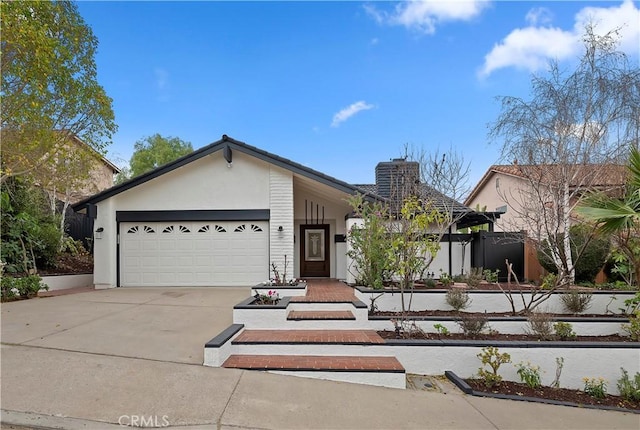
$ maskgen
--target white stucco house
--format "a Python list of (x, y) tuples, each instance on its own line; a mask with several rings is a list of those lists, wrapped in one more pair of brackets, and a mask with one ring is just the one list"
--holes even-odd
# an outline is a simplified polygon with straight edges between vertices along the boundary
[[(280, 273), (284, 272), (286, 255), (288, 277), (304, 278), (319, 277), (348, 279), (346, 233), (353, 222), (346, 198), (356, 193), (366, 194), (373, 199), (385, 199), (360, 186), (352, 185), (299, 164), (223, 135), (222, 139), (147, 173), (85, 199), (74, 205), (74, 209), (94, 216), (94, 283), (96, 288), (156, 286), (250, 286), (271, 278), (273, 263)], [(471, 220), (474, 213), (467, 208)]]

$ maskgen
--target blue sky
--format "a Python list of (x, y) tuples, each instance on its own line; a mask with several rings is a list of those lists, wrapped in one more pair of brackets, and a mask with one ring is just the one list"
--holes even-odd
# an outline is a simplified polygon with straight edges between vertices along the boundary
[(155, 133), (190, 141), (196, 149), (217, 140), (224, 134), (351, 183), (373, 183), (375, 164), (402, 155), (405, 144), (430, 150), (456, 148), (471, 164), (470, 185), (475, 184), (490, 165), (499, 162), (500, 144), (488, 142), (487, 124), (496, 119), (500, 108), (494, 97), (508, 95), (528, 98), (531, 73), (542, 73), (552, 57), (569, 69), (580, 53), (579, 35), (585, 21), (591, 18), (602, 32), (623, 25), (621, 47), (637, 65), (640, 42), (640, 14), (638, 2), (627, 0), (598, 2), (460, 1), (438, 2), (293, 2), (78, 2), (79, 11), (98, 39), (98, 79), (112, 99), (119, 129), (107, 156), (118, 165), (127, 164), (137, 140)]

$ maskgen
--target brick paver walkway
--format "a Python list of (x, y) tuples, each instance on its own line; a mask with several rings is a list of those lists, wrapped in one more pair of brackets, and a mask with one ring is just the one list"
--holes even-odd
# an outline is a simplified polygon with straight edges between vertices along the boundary
[(307, 280), (307, 292), (305, 296), (299, 296), (291, 298), (293, 302), (350, 302), (357, 300), (353, 292), (353, 289), (349, 287), (342, 282), (335, 280)]
[(385, 342), (374, 330), (245, 330), (233, 340), (233, 344), (301, 343), (348, 344), (380, 344)]
[(352, 312), (348, 311), (290, 311), (287, 317), (288, 320), (298, 320), (296, 321), (305, 320), (355, 320), (355, 317)]
[(223, 363), (223, 367), (248, 369), (257, 370), (295, 370), (320, 371), (324, 370), (339, 371), (376, 372), (382, 371), (389, 372), (404, 372), (404, 368), (395, 357), (363, 356), (300, 356), (278, 355), (232, 355)]

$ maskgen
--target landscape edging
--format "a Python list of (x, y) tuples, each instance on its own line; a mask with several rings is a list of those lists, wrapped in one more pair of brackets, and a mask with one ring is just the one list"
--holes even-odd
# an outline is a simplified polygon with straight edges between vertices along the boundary
[(581, 404), (571, 402), (525, 396), (509, 395), (479, 391), (474, 390), (467, 384), (465, 380), (459, 377), (453, 371), (445, 371), (445, 375), (449, 381), (450, 381), (466, 394), (478, 397), (484, 397), (509, 400), (523, 401), (561, 406), (565, 406), (583, 408), (615, 411), (622, 412), (627, 412), (636, 414), (640, 414), (640, 410), (600, 405)]

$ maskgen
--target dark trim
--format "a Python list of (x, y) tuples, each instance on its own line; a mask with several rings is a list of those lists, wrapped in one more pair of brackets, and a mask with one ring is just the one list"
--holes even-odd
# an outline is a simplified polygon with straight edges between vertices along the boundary
[(257, 209), (253, 210), (173, 210), (151, 211), (116, 211), (116, 222), (140, 222), (145, 221), (149, 222), (170, 221), (268, 221), (270, 218), (270, 209)]
[(362, 189), (282, 157), (276, 155), (223, 135), (221, 140), (212, 143), (165, 165), (96, 194), (77, 203), (72, 206), (75, 212), (85, 208), (87, 204), (95, 204), (149, 181), (186, 165), (206, 156), (222, 150), (230, 156), (233, 149), (295, 173), (306, 177), (351, 195), (361, 193), (370, 199), (385, 200), (377, 196), (373, 196)]
[[(579, 323), (583, 322), (588, 323), (628, 323), (630, 319), (621, 315), (620, 317), (592, 317), (594, 318), (575, 316), (568, 316), (564, 317), (560, 316), (555, 316), (550, 318), (551, 321), (561, 321), (575, 323)], [(461, 319), (458, 317), (454, 317), (434, 315), (435, 316), (407, 316), (406, 319), (412, 321), (446, 321), (455, 322)], [(487, 317), (487, 321), (492, 322), (508, 321), (515, 322), (524, 322), (528, 321), (528, 317), (518, 316), (504, 316), (500, 317)], [(369, 315), (369, 320), (374, 320), (381, 321), (395, 319), (399, 317), (378, 315)]]
[(265, 310), (282, 309), (286, 309), (292, 297), (282, 297), (277, 304), (273, 305), (260, 305), (254, 304), (256, 298), (252, 296), (235, 305), (233, 309), (244, 309), (259, 310), (263, 309)]
[[(621, 296), (630, 298), (636, 295), (636, 291), (624, 290), (617, 291), (611, 290), (590, 290), (589, 293), (596, 295), (603, 295), (601, 294)], [(362, 293), (378, 293), (399, 294), (401, 289), (387, 290), (370, 288), (356, 285), (352, 285), (350, 286)], [(407, 290), (406, 293), (431, 294), (444, 294), (449, 290), (440, 288), (440, 289), (421, 288), (419, 289)], [(480, 294), (506, 294), (499, 290), (490, 290), (475, 289), (466, 291), (469, 295)], [(552, 294), (570, 294), (570, 291), (557, 291)], [(511, 291), (512, 294), (519, 294), (520, 290), (514, 288)], [(530, 290), (525, 289), (521, 291), (525, 294), (530, 294)]]
[(331, 368), (325, 368), (321, 367), (317, 368), (309, 367), (291, 367), (263, 366), (259, 367), (243, 366), (238, 366), (237, 369), (241, 369), (261, 371), (276, 370), (286, 372), (316, 372), (339, 373), (351, 372), (358, 373), (378, 373), (382, 374), (397, 373), (403, 374), (407, 371), (399, 369), (363, 369), (359, 368), (353, 369)]
[(205, 348), (220, 348), (233, 337), (233, 336), (244, 328), (244, 324), (233, 324), (221, 332), (205, 344)]
[(227, 163), (231, 164), (233, 160), (232, 157), (232, 151), (231, 149), (228, 145), (224, 147), (223, 151), (223, 155)]
[(477, 391), (472, 389), (465, 380), (459, 377), (451, 371), (445, 371), (445, 376), (465, 394), (479, 397), (483, 397), (501, 399), (532, 402), (562, 406), (576, 407), (590, 409), (594, 409), (616, 411), (640, 414), (640, 410), (615, 407), (585, 404), (579, 404), (570, 402), (524, 396), (510, 395)]
[(86, 213), (88, 218), (93, 219), (95, 220), (97, 217), (97, 206), (93, 204), (89, 204), (86, 209), (87, 209)]
[(555, 348), (574, 349), (578, 348), (583, 349), (640, 349), (640, 343), (636, 342), (594, 342), (572, 341), (507, 341), (485, 340), (446, 340), (399, 339), (385, 339), (385, 344), (389, 346), (412, 346), (423, 347), (427, 346), (434, 347), (486, 347), (491, 346), (505, 348)]
[(121, 270), (120, 253), (120, 222), (116, 220), (116, 286), (117, 288), (121, 286), (120, 283)]

